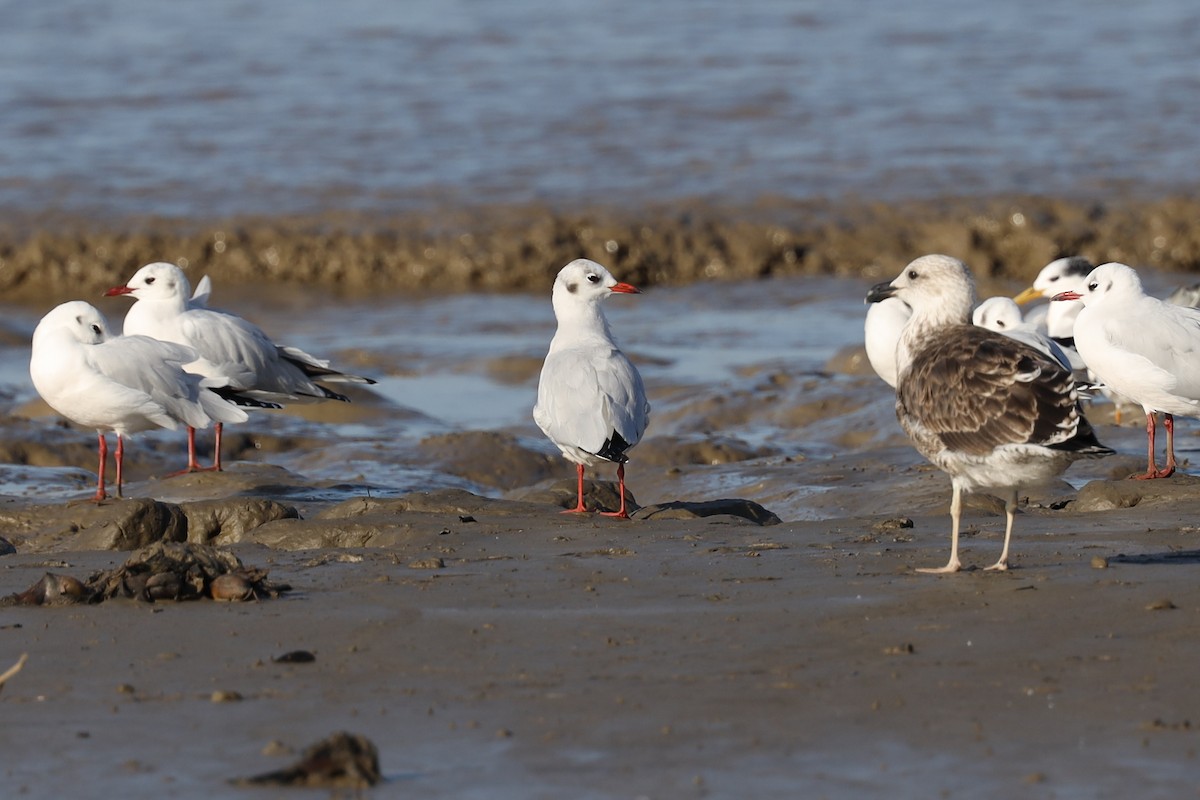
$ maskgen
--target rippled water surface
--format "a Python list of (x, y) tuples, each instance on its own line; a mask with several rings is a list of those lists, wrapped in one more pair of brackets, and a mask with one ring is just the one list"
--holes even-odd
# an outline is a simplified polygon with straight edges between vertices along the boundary
[(0, 44), (0, 208), (166, 213), (173, 215), (400, 208), (442, 202), (581, 201), (619, 203), (702, 195), (740, 201), (772, 194), (793, 197), (1084, 190), (1112, 181), (1178, 185), (1195, 182), (1200, 141), (1200, 6), (1183, 0), (1152, 0), (1137, 4), (1077, 0), (994, 2), (937, 0), (912, 4), (681, 0), (580, 2), (436, 0), (267, 3), (242, 0), (160, 4), (137, 0), (65, 0), (53, 3), (3, 2)]
[[(246, 429), (328, 439), (327, 447), (267, 455), (267, 459), (319, 480), (366, 480), (386, 491), (408, 491), (443, 485), (464, 485), (476, 492), (495, 493), (447, 475), (411, 456), (411, 448), (428, 435), (479, 429), (505, 431), (521, 437), (529, 446), (556, 453), (531, 421), (538, 370), (555, 327), (548, 296), (470, 294), (369, 303), (324, 303), (313, 293), (253, 299), (224, 296), (219, 285), (214, 303), (256, 320), (278, 340), (347, 364), (358, 358), (373, 366), (361, 369), (380, 379), (374, 390), (387, 405), (381, 413), (359, 420), (313, 423), (286, 413), (256, 413)], [(655, 289), (638, 296), (614, 296), (605, 305), (621, 345), (635, 357), (657, 402), (651, 435), (694, 434), (698, 423), (686, 404), (752, 390), (769, 373), (819, 376), (838, 349), (860, 342), (864, 309), (861, 283), (842, 279), (810, 278)], [(35, 325), (41, 310), (13, 308), (5, 315), (15, 334), (12, 346), (0, 348), (0, 393), (14, 409), (36, 398), (26, 370), (30, 351), (21, 337)], [(772, 443), (812, 454), (827, 452), (827, 442), (781, 424), (764, 410), (724, 426), (719, 433), (759, 447)], [(66, 497), (84, 490), (79, 470), (16, 470), (6, 477), (10, 492), (51, 491)], [(123, 300), (97, 300), (115, 328), (129, 304)], [(849, 389), (846, 377), (821, 377), (831, 394)], [(890, 414), (888, 389), (880, 382), (878, 396), (885, 416)], [(178, 433), (163, 431), (138, 434), (142, 438), (180, 439)], [(798, 487), (795, 504), (786, 512), (801, 517), (804, 493)], [(495, 368), (511, 362), (521, 365), (515, 376)], [(697, 486), (695, 491), (736, 490), (734, 486)], [(829, 429), (832, 435), (853, 422), (842, 422)], [(789, 394), (784, 405), (805, 400)]]

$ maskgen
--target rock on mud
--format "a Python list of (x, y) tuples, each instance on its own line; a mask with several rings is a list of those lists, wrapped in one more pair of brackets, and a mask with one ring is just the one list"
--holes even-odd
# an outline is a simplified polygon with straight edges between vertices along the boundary
[(119, 501), (108, 506), (101, 505), (100, 509), (111, 508), (113, 512), (110, 517), (99, 525), (83, 529), (71, 545), (73, 549), (102, 550), (135, 550), (158, 541), (179, 542), (187, 539), (187, 521), (181, 509), (176, 505), (160, 502), (147, 498)]
[(701, 502), (678, 501), (642, 507), (631, 516), (637, 519), (689, 519), (718, 516), (728, 516), (752, 522), (758, 525), (773, 525), (781, 523), (780, 518), (756, 502), (744, 499), (728, 498)]
[(1102, 511), (1144, 505), (1154, 505), (1200, 499), (1200, 477), (1178, 473), (1169, 478), (1145, 481), (1133, 480), (1093, 481), (1081, 488), (1072, 509), (1076, 511)]
[(247, 532), (268, 522), (280, 519), (294, 519), (299, 517), (297, 509), (268, 499), (252, 498), (235, 498), (237, 499), (203, 501), (186, 503), (181, 506), (187, 519), (187, 541), (196, 544), (209, 544), (216, 540), (221, 544), (240, 542)]
[[(574, 508), (577, 501), (577, 481), (573, 479), (563, 479), (519, 493), (518, 499), (531, 503), (547, 504), (566, 509)], [(587, 510), (616, 512), (621, 506), (617, 482), (584, 480), (584, 502)], [(640, 507), (627, 484), (625, 494), (627, 511), (632, 515)]]

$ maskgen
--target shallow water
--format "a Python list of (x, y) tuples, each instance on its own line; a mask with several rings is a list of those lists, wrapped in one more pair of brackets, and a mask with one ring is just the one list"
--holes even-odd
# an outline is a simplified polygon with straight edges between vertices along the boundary
[[(239, 298), (230, 307), (258, 322), (277, 340), (346, 363), (351, 355), (381, 367), (363, 369), (379, 379), (373, 391), (396, 409), (345, 422), (314, 422), (279, 413), (257, 413), (245, 429), (312, 438), (327, 443), (316, 451), (307, 446), (263, 457), (320, 481), (366, 481), (382, 493), (460, 485), (489, 495), (496, 492), (425, 466), (410, 453), (420, 440), (433, 434), (467, 430), (499, 430), (517, 434), (530, 446), (555, 454), (531, 420), (538, 370), (555, 326), (547, 297), (466, 294), (420, 299), (393, 299), (386, 302), (321, 305), (318, 295), (292, 296), (256, 305)], [(864, 309), (860, 282), (822, 277), (650, 290), (639, 296), (610, 298), (605, 307), (620, 343), (639, 363), (656, 407), (650, 435), (693, 433), (697, 421), (687, 404), (706, 398), (753, 391), (765, 373), (818, 376), (834, 352), (859, 342)], [(798, 443), (799, 431), (784, 430), (765, 408), (719, 433), (756, 446), (791, 443), (814, 453), (829, 451), (823, 442)], [(0, 393), (14, 409), (36, 398), (27, 373), (28, 350), (23, 344), (0, 348)], [(30, 467), (3, 476), (13, 494), (31, 492), (43, 481), (66, 492), (72, 484), (56, 471)], [(9, 325), (19, 330), (32, 329), (39, 311), (19, 308), (8, 310)], [(495, 362), (515, 359), (526, 366), (516, 377), (490, 369)], [(98, 302), (114, 324), (125, 310), (125, 303)], [(140, 434), (136, 439), (175, 441), (177, 432), (159, 431)], [(835, 392), (845, 377), (819, 377)], [(697, 493), (720, 488), (698, 477)], [(879, 385), (887, 414), (886, 386)]]
[(135, 0), (66, 1), (48, 4), (7, 3), (0, 33), (0, 208), (198, 216), (354, 209), (381, 210), (441, 204), (540, 200), (613, 204), (701, 195), (741, 202), (767, 195), (807, 198), (851, 194), (897, 198), (952, 193), (1091, 191), (1114, 180), (1177, 186), (1195, 182), (1200, 136), (1200, 73), (1195, 45), (1200, 9), (1186, 0), (1155, 0), (1137, 5), (1069, 0), (998, 3), (937, 0), (894, 8), (858, 2), (601, 2), (352, 2), (271, 4), (229, 0), (160, 6)]
[[(818, 502), (826, 487), (811, 479), (813, 466), (887, 447), (898, 467), (920, 463), (895, 424), (892, 391), (864, 367), (849, 375), (829, 366), (835, 355), (861, 348), (866, 283), (854, 280), (810, 277), (652, 289), (638, 296), (616, 296), (606, 301), (606, 311), (620, 343), (640, 366), (654, 407), (642, 454), (659, 438), (681, 441), (727, 441), (759, 455), (715, 471), (696, 464), (667, 482), (663, 470), (632, 452), (630, 483), (640, 504), (733, 496), (758, 500), (785, 520), (820, 519), (840, 512)], [(430, 435), (489, 429), (515, 435), (523, 446), (558, 456), (531, 420), (540, 364), (555, 326), (548, 297), (476, 294), (329, 304), (317, 293), (288, 292), (254, 299), (226, 294), (226, 307), (259, 322), (278, 342), (294, 345), (380, 379), (373, 395), (350, 406), (348, 418), (309, 417), (304, 411), (256, 413), (248, 424), (226, 429), (293, 442), (280, 450), (265, 449), (258, 457), (322, 483), (314, 491), (335, 499), (368, 491), (381, 495), (454, 486), (497, 497), (502, 491), (444, 471), (419, 453), (419, 443)], [(0, 474), (8, 493), (68, 497), (89, 491), (86, 471), (22, 466)], [(36, 397), (27, 375), (28, 348), (19, 342), (0, 349), (0, 394), (14, 410)], [(6, 313), (11, 328), (30, 331), (41, 309), (13, 308)], [(168, 430), (140, 434), (132, 446), (144, 441), (182, 447), (182, 435)], [(127, 308), (124, 301), (99, 301), (114, 324)], [(1149, 288), (1164, 294), (1171, 285), (1168, 275), (1147, 274)], [(1067, 476), (1079, 483), (1095, 474), (1079, 464)], [(1193, 441), (1186, 433), (1180, 437), (1180, 452), (1189, 454)], [(807, 469), (789, 469), (787, 458), (807, 461)], [(1129, 438), (1134, 455), (1142, 448), (1134, 429)], [(79, 432), (79, 443), (93, 444), (91, 433)], [(562, 478), (570, 477), (571, 467), (562, 460)], [(43, 417), (39, 425), (54, 426), (55, 417)], [(220, 308), (221, 286), (213, 303)]]

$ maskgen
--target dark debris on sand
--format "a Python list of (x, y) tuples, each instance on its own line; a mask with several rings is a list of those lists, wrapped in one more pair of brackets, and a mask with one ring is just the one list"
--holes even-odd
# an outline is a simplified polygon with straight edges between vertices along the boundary
[(381, 779), (377, 746), (366, 737), (345, 732), (338, 732), (306, 748), (296, 763), (283, 769), (248, 778), (233, 779), (230, 783), (240, 786), (282, 786), (337, 789), (341, 788), (362, 789), (376, 785)]
[(135, 552), (119, 567), (94, 573), (84, 582), (67, 575), (47, 573), (28, 590), (0, 598), (0, 605), (58, 605), (101, 602), (115, 598), (129, 598), (144, 601), (210, 599), (224, 601), (246, 601), (278, 597), (291, 586), (269, 582), (266, 570), (246, 566), (231, 552), (217, 547), (183, 542), (157, 542)]

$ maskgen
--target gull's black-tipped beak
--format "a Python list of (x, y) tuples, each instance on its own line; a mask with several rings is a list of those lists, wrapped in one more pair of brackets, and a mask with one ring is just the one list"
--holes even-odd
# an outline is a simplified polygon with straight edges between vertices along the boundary
[(872, 287), (867, 295), (865, 299), (865, 303), (877, 303), (894, 296), (896, 290), (890, 282), (882, 282)]

